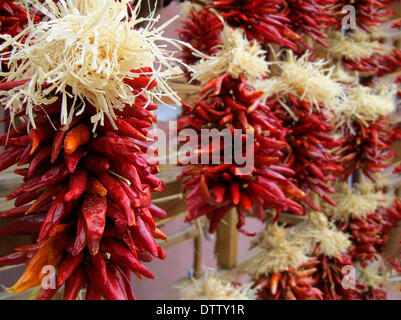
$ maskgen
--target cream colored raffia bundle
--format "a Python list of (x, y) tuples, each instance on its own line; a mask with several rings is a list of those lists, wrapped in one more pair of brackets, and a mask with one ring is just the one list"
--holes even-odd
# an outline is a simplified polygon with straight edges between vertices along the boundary
[[(36, 105), (45, 107), (58, 99), (51, 95), (55, 93), (62, 97), (61, 124), (68, 124), (74, 115), (82, 112), (85, 107), (84, 98), (98, 111), (91, 119), (93, 123), (103, 122), (105, 114), (112, 120), (115, 116), (114, 109), (122, 110), (125, 106), (134, 104), (136, 98), (131, 88), (124, 80), (139, 77), (144, 71), (132, 72), (141, 68), (148, 67), (153, 68), (153, 77), (159, 84), (152, 90), (142, 90), (144, 94), (152, 101), (168, 96), (178, 104), (178, 96), (167, 86), (167, 80), (181, 73), (180, 68), (171, 64), (180, 62), (166, 48), (164, 44), (169, 43), (177, 46), (177, 41), (163, 37), (163, 30), (170, 21), (160, 27), (154, 27), (159, 17), (138, 18), (140, 2), (132, 11), (128, 0), (60, 0), (55, 3), (51, 0), (28, 0), (28, 4), (44, 13), (46, 17), (36, 25), (30, 20), (27, 29), (13, 39), (8, 36), (0, 36), (5, 42), (1, 45), (0, 51), (11, 46), (10, 58), (3, 57), (2, 61), (8, 63), (9, 71), (0, 73), (9, 81), (29, 80), (25, 84), (8, 91), (0, 91), (0, 102), (10, 111), (12, 116), (26, 105), (26, 111), (34, 128), (33, 109)], [(138, 23), (145, 23), (147, 27), (139, 28)]]
[(190, 284), (183, 285), (178, 288), (181, 294), (183, 300), (251, 300), (255, 299), (255, 291), (251, 288), (252, 284), (250, 284), (235, 286), (229, 281), (221, 278), (217, 272), (208, 272), (202, 279), (196, 279), (192, 278)]
[(337, 106), (336, 111), (337, 117), (337, 126), (341, 127), (344, 123), (348, 124), (357, 119), (364, 121), (375, 121), (381, 116), (387, 115), (394, 111), (394, 101), (393, 96), (394, 92), (393, 88), (388, 88), (378, 87), (377, 90), (357, 84), (347, 89), (347, 100), (342, 104)]
[(315, 249), (317, 245), (320, 245), (320, 253), (321, 253), (329, 257), (340, 255), (348, 250), (351, 243), (347, 235), (337, 229), (333, 224), (329, 222), (326, 216), (320, 212), (310, 212), (307, 224), (301, 229), (294, 233), (294, 235), (291, 241), (300, 247), (307, 254), (311, 254)]
[(384, 283), (386, 279), (385, 278), (382, 274), (381, 265), (379, 265), (383, 262), (379, 260), (378, 262), (373, 263), (366, 267), (361, 267), (361, 265), (358, 269), (358, 279), (357, 277), (358, 282), (366, 287), (366, 290), (382, 288), (383, 284)]
[(340, 182), (335, 185), (336, 193), (332, 195), (332, 199), (337, 204), (337, 208), (324, 203), (322, 205), (323, 212), (335, 220), (343, 222), (347, 222), (351, 218), (364, 218), (369, 214), (376, 211), (379, 205), (385, 203), (385, 195), (380, 191), (375, 191), (375, 186), (365, 179), (361, 183), (357, 184), (352, 187), (346, 183)]
[(329, 61), (321, 60), (310, 61), (310, 52), (306, 52), (302, 57), (295, 57), (292, 51), (284, 51), (285, 55), (284, 60), (275, 62), (280, 70), (278, 75), (269, 79), (256, 81), (254, 85), (256, 89), (265, 92), (264, 97), (267, 98), (275, 95), (279, 97), (291, 94), (299, 100), (303, 100), (316, 107), (322, 104), (329, 110), (338, 107), (345, 98), (344, 86), (333, 78), (334, 66), (329, 67)]
[(340, 32), (336, 31), (331, 32), (326, 42), (330, 47), (329, 54), (338, 59), (345, 58), (356, 60), (373, 55), (375, 53), (383, 53), (383, 49), (379, 42), (371, 39), (371, 35), (363, 31), (359, 30), (355, 30), (354, 32), (347, 34), (347, 37)]
[(268, 275), (272, 273), (278, 273), (286, 270), (290, 268), (296, 269), (308, 260), (308, 257), (304, 253), (303, 248), (296, 243), (289, 240), (290, 236), (289, 230), (276, 224), (275, 224), (268, 227), (259, 240), (257, 245), (264, 250), (251, 261), (249, 265), (246, 266), (246, 271), (250, 273), (253, 277), (257, 278), (262, 275)]
[(255, 80), (263, 77), (268, 71), (268, 64), (265, 58), (265, 52), (257, 41), (248, 41), (242, 29), (233, 29), (224, 23), (224, 27), (221, 36), (221, 43), (218, 47), (221, 49), (213, 56), (204, 57), (193, 67), (192, 78), (204, 83), (214, 78), (227, 73), (231, 74), (234, 78), (238, 78), (241, 74), (250, 80)]

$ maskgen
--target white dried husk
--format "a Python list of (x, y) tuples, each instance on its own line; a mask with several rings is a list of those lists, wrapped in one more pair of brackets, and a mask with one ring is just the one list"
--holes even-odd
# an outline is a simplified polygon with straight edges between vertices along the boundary
[(181, 299), (188, 300), (255, 300), (255, 290), (251, 288), (252, 284), (247, 284), (238, 286), (234, 286), (231, 282), (226, 279), (221, 278), (218, 272), (212, 272), (208, 271), (205, 276), (199, 279), (192, 278), (190, 284), (187, 284), (177, 287), (181, 294)]
[(377, 289), (382, 288), (386, 280), (386, 278), (383, 273), (383, 262), (378, 255), (378, 260), (365, 267), (360, 266), (358, 269), (358, 273), (357, 282), (362, 285), (366, 286), (366, 290), (373, 289)]
[[(149, 18), (138, 18), (140, 3), (132, 10), (127, 6), (130, 0), (61, 0), (55, 3), (51, 0), (30, 0), (26, 3), (47, 15), (38, 25), (29, 20), (27, 28), (19, 35), (13, 38), (6, 35), (0, 37), (5, 41), (0, 47), (0, 52), (10, 46), (10, 52), (4, 53), (1, 60), (8, 63), (9, 71), (0, 73), (8, 81), (31, 79), (23, 85), (8, 91), (0, 91), (0, 103), (11, 112), (12, 116), (26, 105), (27, 115), (35, 128), (33, 110), (34, 106), (44, 106), (52, 103), (58, 98), (52, 95), (56, 94), (62, 97), (61, 120), (62, 125), (69, 124), (73, 116), (84, 111), (85, 101), (94, 106), (98, 112), (91, 119), (95, 126), (99, 121), (103, 123), (104, 115), (115, 119), (114, 109), (122, 110), (125, 106), (134, 104), (135, 97), (130, 86), (124, 83), (124, 79), (138, 77), (142, 73), (133, 73), (132, 70), (148, 67), (153, 69), (153, 77), (159, 84), (152, 91), (145, 89), (141, 92), (151, 100), (161, 101), (165, 96), (171, 98), (175, 103), (179, 103), (178, 95), (167, 85), (167, 80), (181, 74), (180, 66), (172, 66), (181, 62), (166, 49), (165, 44), (173, 44), (178, 48), (178, 41), (163, 37), (163, 28), (176, 18), (157, 28), (155, 24), (160, 17), (154, 17), (154, 11)], [(146, 27), (140, 28), (138, 23), (144, 23)]]
[(329, 257), (334, 257), (345, 253), (351, 244), (351, 242), (348, 238), (348, 235), (338, 230), (333, 223), (328, 221), (327, 217), (321, 212), (310, 212), (308, 221), (304, 227), (294, 232), (293, 237), (291, 240), (296, 244), (307, 254), (312, 254), (318, 244), (320, 247), (320, 253)]
[(345, 36), (340, 31), (334, 31), (329, 34), (329, 38), (325, 41), (330, 47), (329, 51), (330, 55), (338, 59), (347, 58), (355, 60), (360, 60), (361, 58), (368, 57), (376, 53), (383, 53), (383, 48), (378, 41), (372, 40), (371, 35), (361, 30), (356, 30), (350, 33)]
[(265, 250), (259, 254), (246, 266), (245, 270), (255, 278), (257, 278), (262, 275), (269, 275), (269, 274), (282, 272), (291, 268), (296, 269), (309, 259), (303, 250), (303, 248), (296, 243), (291, 241), (291, 232), (287, 229), (274, 224), (268, 227), (258, 240), (257, 246)]
[(268, 63), (265, 58), (266, 53), (257, 41), (249, 41), (242, 30), (238, 28), (234, 29), (224, 23), (224, 27), (221, 34), (221, 44), (218, 45), (219, 50), (214, 56), (199, 56), (203, 59), (193, 66), (192, 79), (200, 81), (203, 84), (214, 78), (227, 73), (231, 74), (235, 79), (241, 75), (245, 76), (248, 80), (252, 81), (264, 77), (268, 72)]
[(350, 125), (353, 121), (358, 119), (362, 121), (375, 121), (381, 116), (385, 116), (393, 112), (395, 107), (394, 104), (394, 88), (391, 86), (381, 86), (374, 89), (359, 84), (355, 84), (347, 89), (347, 98), (344, 103), (338, 106), (335, 112), (337, 116), (336, 122), (338, 127), (339, 127), (345, 124)]
[(335, 109), (340, 105), (345, 98), (345, 86), (341, 83), (333, 78), (334, 66), (329, 66), (330, 62), (322, 59), (310, 61), (311, 52), (307, 52), (300, 57), (295, 57), (292, 51), (285, 51), (285, 56), (283, 61), (277, 61), (273, 63), (279, 67), (279, 74), (269, 79), (255, 81), (254, 84), (256, 90), (264, 92), (264, 99), (274, 96), (281, 97), (291, 94), (299, 100), (303, 100), (316, 107), (323, 104), (327, 110)]
[(360, 184), (355, 184), (351, 187), (347, 183), (341, 182), (337, 183), (334, 187), (336, 189), (336, 193), (331, 196), (333, 200), (337, 205), (337, 208), (322, 202), (322, 211), (336, 221), (346, 222), (352, 218), (357, 218), (364, 219), (369, 214), (375, 212), (377, 208), (385, 202), (385, 195), (380, 191), (375, 191), (375, 185), (365, 179), (363, 179)]

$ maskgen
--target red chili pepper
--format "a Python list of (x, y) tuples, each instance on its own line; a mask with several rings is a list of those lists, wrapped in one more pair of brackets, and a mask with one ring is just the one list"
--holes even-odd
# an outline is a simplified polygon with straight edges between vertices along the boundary
[(80, 253), (74, 256), (72, 255), (66, 255), (62, 260), (59, 266), (57, 273), (57, 286), (59, 287), (70, 277), (72, 273), (83, 261), (85, 256), (83, 252), (81, 251)]
[(121, 265), (128, 268), (133, 271), (138, 272), (149, 278), (153, 279), (154, 275), (144, 266), (140, 263), (138, 259), (127, 249), (121, 244), (111, 239), (103, 239), (100, 245), (101, 249), (104, 253), (109, 253), (111, 261), (112, 261), (118, 265)]
[(87, 231), (87, 244), (91, 255), (96, 255), (99, 249), (99, 243), (103, 233), (105, 226), (105, 222), (107, 207), (107, 202), (106, 198), (93, 195), (87, 195), (84, 200), (81, 209), (83, 215), (86, 223)]
[(86, 288), (85, 300), (100, 300), (101, 298), (101, 294), (97, 288), (96, 288), (92, 282), (88, 280)]
[(85, 150), (81, 147), (80, 147), (70, 154), (64, 153), (64, 158), (66, 162), (67, 168), (70, 173), (74, 173), (80, 159), (84, 156), (85, 152)]
[(40, 193), (35, 190), (33, 191), (27, 192), (22, 194), (17, 197), (14, 203), (15, 206), (18, 207), (25, 204), (37, 199), (40, 195)]
[(75, 152), (78, 148), (80, 146), (85, 144), (89, 142), (90, 136), (90, 131), (88, 127), (84, 124), (80, 124), (70, 130), (66, 135), (64, 139), (64, 152), (67, 154), (71, 154)]
[(94, 154), (87, 156), (84, 160), (85, 168), (91, 172), (97, 173), (104, 172), (108, 171), (110, 169), (110, 165), (108, 159), (98, 155)]
[(64, 295), (63, 299), (66, 300), (76, 300), (76, 299), (81, 288), (85, 286), (86, 282), (86, 278), (84, 270), (80, 267), (77, 267), (70, 276), (65, 282)]
[(36, 153), (36, 154), (31, 161), (29, 165), (28, 170), (27, 178), (30, 178), (35, 174), (39, 167), (50, 159), (51, 151), (51, 150), (50, 146), (46, 146), (42, 148), (41, 148), (39, 152)]
[(135, 225), (135, 214), (131, 206), (131, 202), (129, 198), (126, 193), (117, 179), (106, 173), (100, 173), (98, 177), (103, 186), (107, 189), (109, 197), (118, 204), (125, 210), (127, 216), (127, 220), (129, 225)]
[(64, 197), (65, 202), (66, 201), (77, 200), (84, 192), (87, 186), (88, 176), (88, 175), (86, 171), (82, 169), (79, 169), (73, 173), (70, 177), (69, 186), (69, 188)]
[(64, 202), (64, 197), (66, 192), (66, 188), (63, 188), (57, 195), (50, 208), (40, 229), (39, 236), (39, 241), (42, 241), (48, 238), (50, 234), (61, 220), (71, 212), (74, 203), (70, 202)]
[(5, 225), (0, 229), (0, 235), (9, 235), (14, 234), (25, 235), (36, 234), (40, 231), (41, 226), (45, 219), (45, 214), (36, 214), (32, 215), (19, 217), (11, 221)]
[(0, 171), (2, 171), (17, 163), (21, 156), (24, 150), (23, 148), (15, 147), (11, 147), (7, 149), (7, 150), (0, 154)]
[(26, 254), (23, 252), (15, 252), (4, 256), (0, 257), (0, 266), (4, 266), (15, 265), (21, 264), (25, 262)]

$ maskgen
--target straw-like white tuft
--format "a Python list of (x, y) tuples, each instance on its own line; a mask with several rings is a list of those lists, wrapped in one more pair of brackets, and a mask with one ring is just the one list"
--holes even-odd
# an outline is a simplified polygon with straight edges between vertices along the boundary
[(302, 57), (295, 57), (292, 51), (285, 51), (286, 58), (282, 61), (275, 61), (280, 70), (278, 76), (270, 79), (256, 81), (254, 85), (257, 90), (261, 90), (265, 92), (265, 98), (275, 95), (279, 97), (291, 94), (299, 100), (303, 100), (316, 107), (322, 104), (328, 109), (336, 108), (341, 104), (345, 97), (344, 91), (345, 87), (339, 82), (333, 79), (334, 66), (328, 67), (329, 62), (322, 59), (313, 61), (310, 61), (310, 52), (306, 52)]
[(346, 36), (340, 32), (336, 31), (330, 33), (329, 38), (325, 41), (330, 47), (329, 52), (332, 56), (338, 59), (345, 58), (356, 60), (373, 55), (375, 53), (383, 53), (383, 49), (378, 41), (371, 40), (371, 35), (363, 31), (358, 30), (354, 32), (350, 33)]
[[(105, 114), (111, 119), (115, 117), (114, 109), (122, 110), (126, 105), (132, 105), (135, 101), (135, 97), (130, 86), (125, 83), (123, 79), (132, 79), (142, 75), (131, 71), (150, 66), (153, 70), (153, 78), (159, 84), (152, 90), (143, 90), (143, 94), (152, 100), (160, 101), (164, 97), (170, 97), (174, 102), (179, 103), (178, 95), (167, 85), (167, 80), (181, 74), (180, 67), (171, 65), (180, 63), (165, 46), (169, 43), (178, 47), (178, 41), (163, 37), (163, 30), (174, 18), (160, 27), (154, 27), (159, 18), (154, 16), (154, 11), (149, 18), (138, 18), (140, 2), (134, 9), (130, 9), (129, 0), (59, 0), (56, 4), (51, 0), (29, 0), (28, 3), (45, 14), (45, 18), (37, 25), (30, 21), (27, 28), (19, 35), (13, 38), (1, 36), (4, 42), (0, 47), (0, 51), (11, 46), (11, 51), (3, 54), (2, 61), (8, 63), (9, 71), (0, 73), (8, 81), (29, 80), (28, 82), (9, 91), (0, 91), (0, 102), (12, 115), (26, 107), (26, 112), (34, 128), (35, 127), (33, 111), (34, 106), (44, 106), (53, 103), (57, 98), (54, 94), (62, 97), (61, 121), (62, 125), (70, 123), (73, 115), (82, 112), (86, 105), (77, 105), (85, 101), (94, 106), (98, 113), (91, 118), (93, 123), (103, 122)], [(140, 28), (138, 23), (145, 23), (146, 27)]]
[(307, 254), (311, 254), (319, 243), (320, 245), (320, 252), (329, 257), (333, 257), (346, 252), (351, 243), (347, 235), (336, 229), (335, 224), (330, 223), (325, 215), (320, 212), (311, 212), (307, 224), (300, 230), (295, 233), (292, 240), (300, 246)]
[(286, 270), (290, 268), (296, 269), (308, 260), (308, 258), (305, 254), (302, 247), (295, 243), (289, 240), (290, 236), (289, 230), (283, 227), (281, 227), (275, 224), (268, 227), (265, 232), (261, 236), (257, 245), (264, 250), (251, 261), (246, 267), (246, 271), (250, 273), (253, 277), (257, 278), (262, 275), (268, 275), (272, 273), (278, 273)]
[(387, 115), (394, 111), (394, 101), (393, 97), (394, 91), (392, 87), (384, 89), (381, 87), (374, 89), (357, 84), (348, 88), (346, 101), (337, 107), (336, 114), (338, 117), (337, 122), (339, 127), (345, 123), (349, 124), (353, 121), (359, 119), (363, 121), (375, 121), (381, 116)]
[(193, 68), (192, 78), (204, 83), (220, 75), (228, 73), (237, 79), (241, 74), (251, 81), (261, 78), (267, 74), (268, 70), (268, 63), (265, 58), (266, 51), (262, 50), (260, 44), (256, 41), (248, 41), (242, 29), (233, 29), (225, 24), (221, 36), (221, 43), (218, 47), (221, 49), (213, 56), (203, 57)]
[(379, 205), (385, 201), (385, 195), (380, 191), (375, 191), (375, 186), (365, 179), (360, 184), (356, 184), (352, 187), (345, 183), (337, 183), (335, 187), (336, 193), (332, 195), (332, 199), (337, 203), (337, 208), (322, 203), (322, 208), (325, 213), (333, 219), (342, 222), (346, 222), (351, 218), (357, 218), (364, 219), (369, 214), (375, 212)]
[(178, 287), (181, 294), (181, 298), (185, 300), (255, 300), (255, 290), (251, 289), (252, 284), (238, 285), (233, 285), (232, 282), (221, 278), (217, 272), (212, 272), (214, 273), (207, 272), (205, 276), (199, 279), (192, 278), (190, 284), (186, 284)]

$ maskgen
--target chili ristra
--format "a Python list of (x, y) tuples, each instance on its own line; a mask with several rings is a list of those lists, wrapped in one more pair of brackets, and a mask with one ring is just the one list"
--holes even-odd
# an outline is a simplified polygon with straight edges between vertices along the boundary
[[(67, 127), (61, 125), (59, 118), (61, 99), (54, 102), (48, 112), (35, 114), (36, 129), (30, 131), (23, 125), (11, 130), (9, 135), (0, 137), (0, 142), (7, 148), (0, 156), (0, 171), (16, 164), (28, 164), (28, 169), (18, 171), (24, 178), (24, 182), (6, 197), (15, 200), (16, 207), (2, 214), (1, 218), (13, 219), (0, 229), (0, 235), (17, 234), (32, 234), (32, 244), (15, 249), (16, 251), (0, 258), (0, 265), (30, 263), (22, 277), (9, 291), (20, 292), (40, 284), (40, 269), (45, 263), (57, 267), (57, 289), (41, 289), (37, 299), (51, 299), (61, 286), (65, 284), (64, 299), (75, 299), (81, 289), (87, 289), (86, 299), (134, 299), (129, 272), (134, 272), (141, 279), (143, 275), (150, 278), (155, 277), (143, 264), (153, 257), (163, 259), (167, 256), (162, 248), (155, 243), (155, 238), (167, 240), (165, 234), (155, 226), (154, 218), (167, 218), (165, 211), (151, 203), (151, 192), (165, 190), (164, 182), (155, 176), (158, 171), (157, 167), (148, 163), (146, 153), (148, 144), (154, 141), (155, 137), (147, 133), (156, 117), (149, 111), (155, 108), (154, 104), (147, 105), (147, 99), (142, 95), (138, 95), (137, 103), (125, 112), (118, 112), (115, 129), (109, 121), (103, 126), (98, 126), (94, 134), (90, 132), (90, 119), (94, 111), (89, 107)], [(129, 81), (135, 94), (145, 86), (155, 85), (149, 68), (146, 78), (142, 75), (138, 81)], [(9, 83), (10, 88), (17, 84)], [(8, 86), (3, 83), (3, 90)]]

